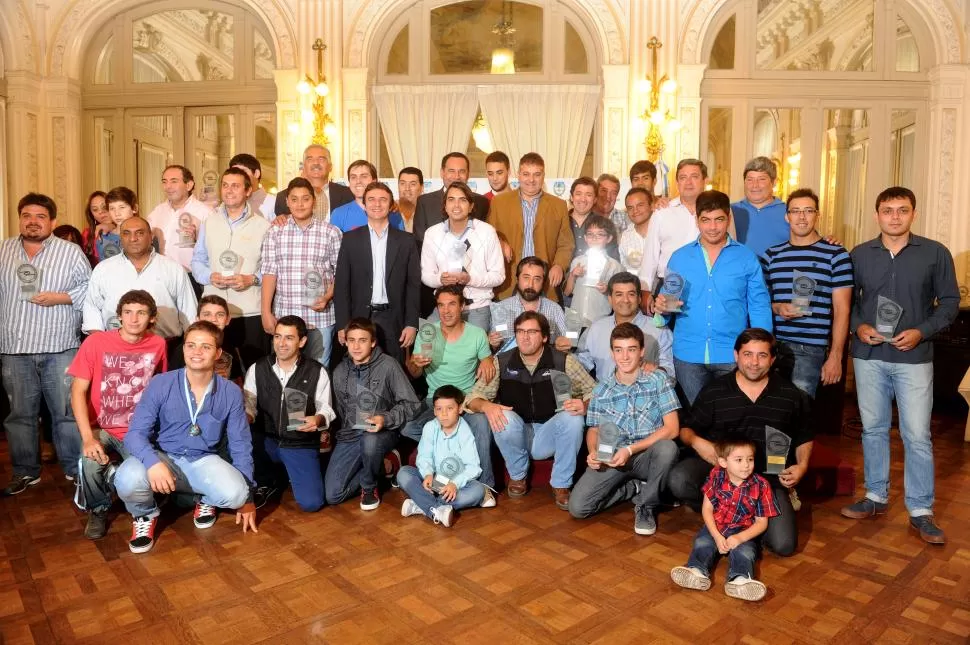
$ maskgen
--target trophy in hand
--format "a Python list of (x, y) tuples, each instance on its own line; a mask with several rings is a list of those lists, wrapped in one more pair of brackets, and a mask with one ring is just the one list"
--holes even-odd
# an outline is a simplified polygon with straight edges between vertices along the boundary
[(556, 412), (563, 411), (565, 402), (572, 398), (572, 383), (570, 377), (564, 372), (557, 370), (550, 370), (549, 372), (556, 402)]
[(877, 300), (876, 319), (876, 332), (881, 335), (884, 341), (889, 342), (894, 337), (896, 328), (903, 312), (903, 308), (896, 302), (886, 297), (880, 295)]
[(816, 281), (805, 273), (795, 270), (793, 274), (792, 294), (791, 303), (799, 312), (801, 316), (811, 316), (811, 305), (817, 285)]
[(682, 298), (683, 292), (686, 286), (686, 282), (682, 276), (676, 272), (668, 271), (665, 275), (661, 292), (664, 294), (667, 304), (665, 309), (667, 313), (681, 313), (683, 302)]
[(791, 437), (777, 429), (767, 425), (765, 428), (766, 437), (765, 442), (766, 450), (767, 466), (765, 474), (779, 474), (785, 470), (791, 443)]
[(464, 470), (462, 462), (456, 457), (451, 456), (444, 459), (439, 467), (439, 471), (435, 473), (431, 483), (431, 490), (437, 494), (441, 494), (450, 482)]
[(19, 300), (31, 301), (40, 291), (40, 276), (41, 270), (29, 263), (23, 263), (17, 267), (16, 272), (19, 288)]
[(375, 429), (375, 425), (368, 420), (376, 415), (379, 405), (380, 400), (379, 396), (369, 389), (361, 386), (357, 388), (356, 401), (356, 421), (352, 428), (359, 430), (371, 431)]
[(602, 424), (598, 427), (597, 448), (595, 457), (597, 461), (608, 464), (612, 461), (617, 451), (620, 434), (618, 426), (612, 422), (607, 422)]
[(241, 257), (234, 251), (227, 249), (220, 254), (218, 259), (219, 265), (221, 269), (220, 273), (224, 275), (234, 275), (238, 274), (241, 266)]
[(300, 426), (304, 425), (305, 421), (308, 398), (307, 394), (298, 390), (291, 388), (285, 388), (283, 394), (285, 406), (287, 414), (287, 431), (292, 432), (297, 431)]

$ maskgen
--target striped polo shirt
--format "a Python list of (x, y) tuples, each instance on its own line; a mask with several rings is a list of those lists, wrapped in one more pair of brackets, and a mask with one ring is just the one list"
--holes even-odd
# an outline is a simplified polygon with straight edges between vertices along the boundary
[(833, 290), (853, 287), (853, 270), (850, 255), (844, 247), (820, 240), (810, 245), (797, 247), (788, 242), (768, 248), (761, 258), (772, 303), (791, 303), (794, 271), (799, 271), (817, 281), (811, 304), (811, 314), (790, 320), (774, 315), (775, 335), (779, 339), (801, 344), (823, 346), (828, 346), (833, 317), (832, 300)]

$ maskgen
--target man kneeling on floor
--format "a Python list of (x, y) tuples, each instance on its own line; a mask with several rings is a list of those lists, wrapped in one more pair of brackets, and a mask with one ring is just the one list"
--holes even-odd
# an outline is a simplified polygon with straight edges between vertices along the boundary
[[(194, 514), (196, 528), (209, 528), (216, 522), (216, 507), (237, 509), (236, 523), (256, 532), (256, 511), (252, 500), (253, 478), (252, 439), (244, 409), (242, 392), (238, 386), (215, 374), (215, 364), (221, 352), (222, 331), (210, 322), (197, 320), (185, 332), (183, 350), (186, 367), (154, 377), (135, 409), (124, 443), (130, 455), (119, 468), (115, 480), (116, 491), (134, 518), (129, 548), (136, 554), (152, 549), (159, 510), (154, 494), (188, 493), (199, 495)], [(227, 437), (232, 464), (226, 462), (217, 453), (223, 438)]]
[[(578, 519), (587, 518), (615, 504), (632, 499), (635, 507), (634, 532), (641, 535), (653, 535), (656, 531), (655, 509), (659, 501), (660, 489), (678, 456), (678, 449), (673, 440), (679, 435), (678, 409), (680, 405), (670, 381), (662, 370), (652, 369), (648, 372), (644, 369), (644, 332), (633, 323), (620, 323), (610, 334), (612, 357), (616, 367), (613, 374), (596, 384), (587, 414), (588, 468), (576, 484), (569, 500), (569, 513)], [(600, 426), (605, 423), (615, 424), (619, 434), (608, 443), (601, 442)], [(602, 462), (608, 452), (612, 458)]]
[(401, 510), (402, 516), (423, 515), (446, 527), (450, 527), (454, 510), (483, 505), (486, 489), (476, 478), (482, 474), (475, 438), (467, 422), (460, 416), (464, 395), (460, 389), (452, 385), (444, 385), (435, 390), (432, 401), (435, 418), (425, 423), (419, 443), (415, 467), (403, 466), (397, 476), (400, 487), (410, 499), (405, 500)]
[(258, 509), (290, 482), (297, 505), (303, 512), (315, 512), (323, 506), (325, 498), (319, 451), (322, 435), (335, 417), (331, 404), (330, 378), (320, 363), (301, 352), (307, 343), (308, 327), (300, 316), (288, 315), (277, 319), (273, 339), (274, 353), (258, 361), (247, 370), (244, 386), (247, 417), (253, 425), (254, 436), (253, 453), (257, 489), (254, 498)]

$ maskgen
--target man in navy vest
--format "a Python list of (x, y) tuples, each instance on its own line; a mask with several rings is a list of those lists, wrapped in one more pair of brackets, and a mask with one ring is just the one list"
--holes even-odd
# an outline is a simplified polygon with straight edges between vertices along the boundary
[[(548, 320), (539, 312), (525, 311), (515, 319), (514, 328), (517, 347), (492, 357), (495, 364), (495, 376), (487, 381), (479, 379), (469, 395), (465, 407), (476, 414), (466, 417), (469, 424), (488, 422), (506, 464), (510, 479), (507, 492), (511, 498), (526, 495), (529, 458), (541, 459), (554, 458), (551, 483), (558, 507), (568, 510), (569, 493), (584, 432), (584, 414), (596, 382), (573, 355), (558, 351), (549, 344), (550, 329)], [(559, 412), (552, 382), (552, 370), (564, 372), (571, 380), (571, 397), (563, 403)]]
[[(319, 459), (321, 436), (335, 416), (331, 403), (330, 378), (320, 363), (302, 354), (308, 332), (306, 322), (296, 315), (282, 316), (275, 325), (273, 340), (274, 353), (259, 360), (249, 368), (245, 376), (244, 391), (247, 416), (253, 431), (253, 454), (257, 489), (254, 497), (257, 509), (265, 504), (268, 499), (285, 486), (287, 478), (292, 485), (293, 495), (300, 509), (306, 512), (318, 511), (325, 502), (324, 485)], [(290, 421), (291, 403), (301, 402), (303, 406)]]

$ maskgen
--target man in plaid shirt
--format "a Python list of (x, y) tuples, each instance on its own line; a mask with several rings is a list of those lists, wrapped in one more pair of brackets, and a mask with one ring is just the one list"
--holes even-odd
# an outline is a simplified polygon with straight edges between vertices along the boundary
[[(659, 501), (660, 488), (678, 455), (678, 449), (674, 441), (679, 432), (678, 410), (680, 405), (673, 388), (663, 372), (644, 367), (644, 335), (641, 329), (632, 323), (621, 323), (615, 327), (610, 336), (610, 346), (616, 367), (614, 373), (596, 385), (587, 413), (587, 469), (575, 486), (569, 504), (569, 511), (575, 518), (587, 518), (617, 503), (632, 499), (635, 510), (634, 532), (640, 535), (651, 535), (656, 532), (655, 508)], [(607, 422), (615, 423), (620, 431), (611, 461), (606, 462), (598, 460), (597, 454), (600, 450), (600, 426)]]
[(299, 176), (292, 180), (287, 187), (287, 204), (291, 214), (282, 226), (274, 226), (267, 232), (262, 245), (262, 282), (261, 313), (263, 328), (269, 335), (274, 333), (277, 319), (289, 315), (297, 315), (305, 321), (309, 329), (303, 353), (326, 366), (329, 362), (335, 316), (332, 302), (335, 270), (342, 234), (335, 226), (313, 216), (315, 193), (309, 181)]

